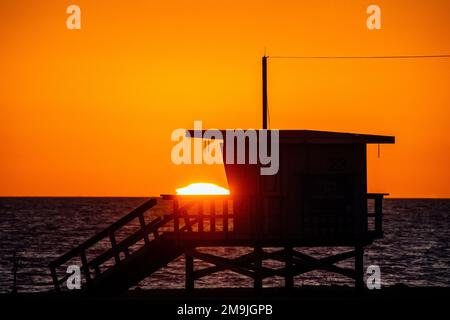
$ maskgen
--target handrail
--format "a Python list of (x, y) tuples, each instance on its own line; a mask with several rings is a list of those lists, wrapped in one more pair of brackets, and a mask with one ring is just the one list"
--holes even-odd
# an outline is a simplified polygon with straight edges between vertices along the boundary
[[(226, 234), (231, 231), (229, 227), (228, 219), (233, 219), (234, 215), (229, 212), (228, 200), (233, 199), (228, 195), (162, 195), (163, 199), (172, 200), (173, 202), (173, 218), (174, 220), (173, 231), (178, 237), (180, 233), (185, 231), (192, 232), (210, 232), (212, 233), (217, 232), (216, 227), (216, 223), (219, 219), (222, 220), (222, 228), (221, 232)], [(185, 208), (189, 206), (197, 206), (197, 214), (189, 214)], [(217, 205), (216, 201), (221, 201), (222, 213), (218, 214), (216, 210)], [(208, 221), (209, 219), (209, 231), (205, 231), (204, 227), (204, 223)], [(204, 209), (204, 204), (209, 206), (208, 214), (205, 214)], [(180, 222), (184, 220), (186, 228), (180, 228)], [(192, 226), (197, 224), (198, 228), (197, 231), (193, 230)], [(179, 206), (180, 202), (187, 203), (182, 207)], [(195, 223), (190, 223), (190, 219), (195, 219)]]
[[(59, 286), (69, 275), (65, 275), (59, 280), (56, 269), (69, 260), (77, 256), (81, 257), (82, 263), (81, 270), (84, 274), (89, 285), (91, 278), (91, 268), (95, 271), (97, 277), (100, 273), (100, 265), (114, 257), (116, 265), (121, 263), (120, 253), (124, 252), (126, 256), (130, 255), (129, 248), (138, 242), (139, 240), (144, 239), (146, 245), (150, 243), (149, 237), (150, 233), (154, 235), (154, 240), (158, 240), (160, 236), (158, 229), (166, 225), (175, 218), (172, 214), (157, 217), (150, 222), (146, 224), (143, 214), (157, 203), (156, 199), (151, 199), (146, 202), (108, 227), (52, 262), (49, 266), (56, 290), (59, 290)], [(106, 237), (110, 238), (111, 247), (94, 258), (89, 261), (86, 256), (86, 250), (90, 247)], [(139, 218), (140, 228), (124, 239), (120, 241), (116, 241), (115, 232), (120, 228), (135, 218)], [(180, 208), (180, 212), (186, 212), (194, 203), (188, 203)], [(191, 223), (196, 223), (194, 219)]]
[[(203, 222), (206, 217), (202, 214), (202, 210), (199, 210), (199, 214), (188, 214), (191, 207), (201, 204), (205, 201), (210, 201), (209, 206), (210, 216), (210, 232), (216, 232), (216, 219), (223, 219), (223, 232), (227, 233), (229, 231), (228, 219), (233, 218), (228, 209), (228, 203), (229, 197), (211, 197), (203, 198), (195, 197), (181, 198), (189, 201), (181, 206), (179, 204), (180, 197), (173, 197), (174, 209), (173, 213), (156, 217), (147, 224), (144, 217), (145, 212), (157, 204), (157, 199), (150, 199), (106, 228), (76, 247), (56, 259), (49, 264), (51, 274), (56, 291), (60, 291), (60, 286), (71, 274), (66, 274), (58, 278), (58, 269), (68, 261), (76, 257), (81, 258), (81, 265), (80, 269), (84, 275), (88, 286), (102, 273), (101, 266), (106, 262), (113, 258), (116, 266), (122, 264), (121, 254), (125, 253), (125, 260), (135, 252), (129, 249), (143, 239), (146, 247), (153, 241), (158, 241), (164, 232), (175, 232), (178, 238), (179, 232), (196, 232), (191, 226), (198, 225), (199, 227), (198, 232), (203, 232)], [(137, 217), (139, 221), (140, 228), (119, 241), (116, 238), (116, 231)], [(90, 259), (87, 255), (88, 249), (96, 244), (105, 238), (109, 238), (110, 246), (101, 253)], [(214, 203), (217, 199), (222, 201), (222, 210), (221, 214), (217, 214)], [(158, 230), (166, 225), (169, 229)], [(173, 226), (168, 223), (173, 221)], [(148, 237), (151, 235), (155, 236), (152, 238)], [(180, 220), (185, 222), (180, 224)], [(95, 275), (91, 273), (95, 271)]]
[(157, 204), (157, 200), (153, 198), (147, 201), (138, 207), (103, 230), (68, 252), (50, 263), (50, 268), (61, 265), (84, 251), (88, 248), (110, 235), (113, 232), (117, 230), (129, 222), (145, 212)]
[(389, 193), (367, 193), (367, 199), (375, 200), (374, 201), (374, 212), (372, 213), (368, 213), (369, 218), (370, 217), (374, 217), (375, 221), (374, 226), (375, 228), (374, 233), (376, 237), (381, 238), (382, 238), (383, 234), (382, 223), (383, 210), (382, 209), (382, 202), (384, 198), (384, 196), (389, 195)]
[[(138, 231), (124, 239), (116, 245), (116, 251), (112, 248), (107, 250), (95, 258), (88, 262), (89, 266), (94, 268), (100, 265), (114, 256), (115, 251), (121, 252), (124, 251), (141, 239), (145, 236), (142, 234), (142, 230), (138, 230)], [(163, 219), (159, 217), (154, 220), (148, 224), (145, 228), (150, 233), (156, 232), (157, 229), (162, 226), (171, 221), (173, 218), (170, 214)]]

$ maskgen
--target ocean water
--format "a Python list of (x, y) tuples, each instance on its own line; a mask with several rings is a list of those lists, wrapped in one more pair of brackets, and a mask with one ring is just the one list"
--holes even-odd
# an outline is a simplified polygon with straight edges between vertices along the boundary
[[(11, 292), (13, 282), (12, 259), (14, 251), (19, 259), (19, 267), (17, 273), (17, 288), (19, 292), (47, 291), (53, 288), (49, 271), (48, 264), (54, 259), (98, 232), (146, 200), (145, 198), (0, 198), (0, 293)], [(386, 199), (383, 206), (384, 216), (384, 238), (367, 247), (365, 254), (365, 266), (372, 264), (380, 266), (382, 286), (387, 286), (401, 283), (410, 286), (450, 286), (450, 199)], [(139, 288), (182, 288), (184, 284), (184, 261), (181, 257), (138, 284)], [(235, 287), (252, 286), (252, 280), (228, 271), (224, 271), (196, 281), (196, 287)], [(295, 278), (295, 285), (353, 285), (353, 281), (341, 276), (323, 272), (312, 272)], [(249, 251), (249, 248), (231, 247), (203, 248), (203, 251), (230, 257), (238, 256)], [(310, 254), (317, 256), (338, 252), (337, 248), (316, 248), (305, 250)], [(158, 205), (152, 209), (151, 215), (159, 215), (166, 211), (170, 204), (160, 199)], [(263, 280), (264, 286), (283, 286), (283, 279), (275, 277)], [(278, 262), (269, 260), (264, 262), (267, 266), (276, 267)], [(354, 263), (350, 260), (339, 264), (349, 267)], [(199, 263), (196, 267), (206, 266)]]

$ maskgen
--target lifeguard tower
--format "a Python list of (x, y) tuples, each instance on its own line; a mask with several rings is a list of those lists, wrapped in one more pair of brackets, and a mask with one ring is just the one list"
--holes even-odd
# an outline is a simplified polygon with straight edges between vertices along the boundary
[[(152, 198), (101, 232), (51, 263), (50, 268), (55, 289), (60, 291), (62, 283), (70, 276), (65, 273), (65, 265), (76, 263), (81, 265), (86, 290), (92, 293), (104, 293), (113, 294), (127, 289), (184, 254), (186, 271), (185, 280), (186, 289), (192, 290), (196, 280), (223, 270), (229, 270), (252, 278), (256, 289), (262, 288), (262, 280), (268, 277), (279, 276), (285, 278), (285, 287), (294, 287), (294, 276), (315, 270), (323, 270), (340, 274), (355, 279), (355, 287), (362, 288), (364, 275), (363, 261), (364, 247), (383, 236), (382, 221), (382, 201), (385, 194), (367, 193), (366, 144), (379, 144), (394, 143), (396, 138), (388, 136), (300, 130), (281, 130), (279, 134), (279, 172), (274, 175), (260, 175), (260, 164), (224, 164), (230, 191), (230, 196), (197, 196), (163, 195), (163, 199), (172, 201), (173, 209), (162, 216), (150, 220), (148, 213), (158, 200)], [(227, 246), (252, 247), (252, 252), (232, 259), (198, 251), (197, 247), (222, 247)], [(352, 247), (350, 251), (318, 258), (305, 254), (301, 249), (306, 247)], [(266, 71), (263, 67), (263, 129), (267, 123)], [(118, 242), (116, 235), (118, 231), (133, 223), (138, 225), (138, 229)], [(107, 240), (110, 247), (100, 254), (92, 255), (89, 250), (100, 242)], [(268, 259), (277, 260), (283, 264), (282, 268), (269, 268), (262, 263)], [(336, 263), (350, 258), (354, 258), (354, 268), (339, 267)], [(206, 261), (214, 266), (201, 269), (195, 269), (194, 259)], [(368, 202), (371, 198), (374, 202), (374, 212), (368, 212)]]

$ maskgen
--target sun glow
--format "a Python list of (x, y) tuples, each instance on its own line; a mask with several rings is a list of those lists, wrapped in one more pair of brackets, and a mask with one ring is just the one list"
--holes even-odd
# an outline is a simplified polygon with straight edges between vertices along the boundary
[(176, 193), (179, 195), (228, 195), (230, 194), (229, 190), (226, 189), (215, 184), (209, 183), (193, 183), (185, 187), (176, 189)]

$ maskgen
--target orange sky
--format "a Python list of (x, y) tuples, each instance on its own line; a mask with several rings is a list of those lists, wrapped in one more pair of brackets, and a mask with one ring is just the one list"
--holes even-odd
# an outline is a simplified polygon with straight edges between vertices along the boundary
[[(261, 99), (260, 59), (266, 46), (269, 55), (360, 55), (439, 54), (450, 53), (450, 1), (427, 0), (407, 1), (332, 1), (281, 1), (196, 1), (58, 1), (0, 1), (0, 196), (147, 196), (174, 192), (176, 188), (195, 181), (213, 182), (227, 186), (223, 170), (220, 166), (175, 166), (170, 162), (171, 132), (178, 127), (192, 128), (194, 120), (203, 120), (205, 127), (230, 128), (260, 127)], [(369, 148), (369, 192), (385, 191), (396, 197), (450, 197), (450, 93), (450, 59), (431, 60), (323, 61), (269, 61), (269, 103), (272, 129), (310, 129), (396, 135), (396, 145), (382, 146), (380, 160), (376, 156), (376, 145)], [(370, 31), (366, 28), (366, 6), (377, 3), (382, 9), (382, 30)], [(82, 30), (66, 29), (66, 6), (77, 3), (82, 9)]]

